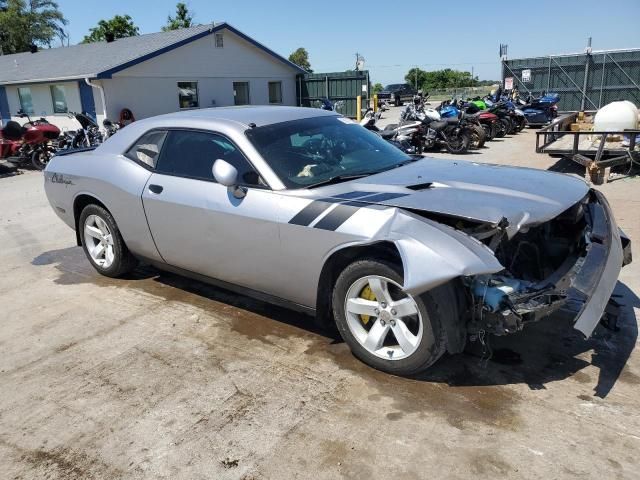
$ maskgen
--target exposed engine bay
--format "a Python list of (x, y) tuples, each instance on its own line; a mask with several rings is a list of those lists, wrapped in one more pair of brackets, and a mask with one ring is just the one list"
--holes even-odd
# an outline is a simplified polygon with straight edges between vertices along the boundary
[[(570, 290), (581, 271), (592, 242), (603, 243), (603, 209), (597, 202), (594, 194), (590, 193), (582, 200), (555, 218), (542, 224), (522, 228), (510, 239), (507, 235), (508, 222), (505, 218), (497, 225), (468, 225), (462, 229), (492, 249), (505, 270), (496, 274), (464, 278), (470, 297), (469, 319), (466, 331), (471, 334), (482, 332), (498, 335), (505, 335), (522, 329), (526, 323), (539, 320), (562, 307), (570, 296)], [(625, 258), (625, 264), (631, 261)]]

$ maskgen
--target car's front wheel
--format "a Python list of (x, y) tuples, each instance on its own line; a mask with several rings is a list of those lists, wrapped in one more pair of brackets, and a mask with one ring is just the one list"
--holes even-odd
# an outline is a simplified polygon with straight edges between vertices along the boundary
[(349, 265), (339, 276), (334, 287), (332, 300), (334, 316), (338, 329), (356, 357), (374, 368), (397, 375), (413, 375), (430, 367), (446, 350), (445, 334), (442, 325), (438, 296), (428, 293), (413, 297), (402, 290), (402, 276), (393, 264), (377, 260), (360, 260)]
[(133, 270), (137, 264), (137, 260), (129, 251), (121, 235), (114, 218), (109, 211), (99, 205), (89, 204), (82, 210), (78, 224), (81, 231), (82, 247), (87, 257), (95, 269), (103, 275), (110, 277), (119, 277)]

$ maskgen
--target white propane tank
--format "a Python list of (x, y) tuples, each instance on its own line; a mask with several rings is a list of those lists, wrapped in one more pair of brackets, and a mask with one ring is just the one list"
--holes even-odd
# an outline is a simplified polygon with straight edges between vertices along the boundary
[(613, 131), (621, 131), (627, 129), (636, 129), (638, 125), (638, 109), (631, 101), (616, 101), (608, 104), (601, 108), (596, 114), (594, 120), (594, 130), (598, 132)]

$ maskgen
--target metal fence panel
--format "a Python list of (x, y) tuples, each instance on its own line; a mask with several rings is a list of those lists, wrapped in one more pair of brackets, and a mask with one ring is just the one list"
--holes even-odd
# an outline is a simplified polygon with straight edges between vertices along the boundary
[(345, 72), (318, 73), (299, 75), (297, 79), (297, 91), (298, 105), (306, 107), (319, 107), (321, 100), (327, 98), (337, 104), (337, 112), (349, 117), (356, 117), (357, 111), (357, 96), (362, 96), (362, 106), (368, 105), (370, 87), (368, 71), (347, 71)]
[[(599, 51), (587, 54), (566, 55), (507, 60), (503, 62), (503, 78), (512, 77), (519, 91), (539, 95), (544, 91), (560, 93), (559, 109), (563, 111), (595, 110), (615, 100), (629, 100), (640, 106), (640, 48), (631, 50)], [(523, 81), (523, 73), (526, 69), (530, 71), (529, 81)]]

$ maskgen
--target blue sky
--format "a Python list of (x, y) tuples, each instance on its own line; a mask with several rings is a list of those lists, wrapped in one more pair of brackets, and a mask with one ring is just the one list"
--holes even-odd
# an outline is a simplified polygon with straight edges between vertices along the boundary
[[(197, 23), (226, 21), (286, 57), (300, 45), (309, 51), (312, 68), (317, 72), (340, 71), (353, 67), (356, 51), (364, 56), (373, 82), (392, 83), (401, 81), (408, 69), (415, 65), (427, 70), (447, 67), (474, 71), (482, 79), (497, 79), (500, 74), (498, 51), (499, 43), (508, 43), (510, 58), (577, 52), (584, 50), (587, 37), (593, 37), (593, 49), (640, 47), (640, 0), (584, 0), (509, 2), (500, 1), (488, 2), (467, 0), (447, 1), (346, 1), (325, 0), (321, 2), (269, 0), (222, 1), (188, 0), (187, 4), (194, 13)], [(110, 18), (116, 14), (129, 14), (144, 34), (158, 31), (166, 22), (167, 15), (175, 11), (176, 0), (141, 1), (137, 0), (58, 0), (63, 12), (70, 22), (68, 28), (72, 43), (77, 43), (101, 18)]]

